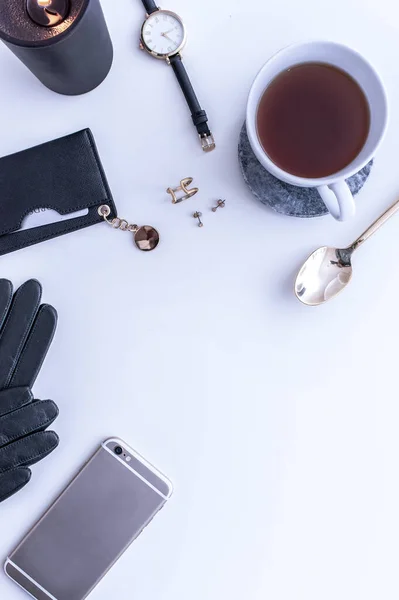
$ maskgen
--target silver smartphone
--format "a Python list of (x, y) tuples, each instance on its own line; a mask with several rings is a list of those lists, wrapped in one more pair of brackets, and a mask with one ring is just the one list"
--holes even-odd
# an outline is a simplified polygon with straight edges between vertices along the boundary
[(121, 440), (113, 438), (104, 442), (99, 449), (18, 546), (5, 561), (5, 573), (36, 600), (84, 600), (106, 573), (165, 504), (172, 494), (172, 484), (167, 478)]

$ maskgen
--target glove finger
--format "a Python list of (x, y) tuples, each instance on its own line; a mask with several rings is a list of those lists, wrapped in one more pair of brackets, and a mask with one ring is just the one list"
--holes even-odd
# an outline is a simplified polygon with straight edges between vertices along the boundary
[(0, 475), (0, 503), (7, 499), (19, 491), (30, 481), (31, 475), (31, 470), (28, 468), (18, 468), (10, 471), (4, 474)]
[(0, 279), (0, 331), (4, 323), (10, 306), (12, 301), (13, 292), (13, 288), (12, 283), (8, 280), (4, 279)]
[(11, 388), (1, 391), (0, 392), (0, 432), (1, 430), (1, 417), (26, 405), (32, 402), (33, 398), (33, 395), (29, 387), (19, 387), (17, 388)]
[(57, 324), (57, 312), (51, 305), (42, 305), (39, 309), (35, 321), (29, 334), (24, 347), (19, 357), (18, 362), (9, 382), (10, 387), (27, 386), (32, 387), (43, 363), (54, 336)]
[(15, 294), (4, 325), (0, 335), (0, 390), (8, 387), (20, 355), (25, 344), (37, 313), (41, 297), (41, 285), (35, 280), (29, 280), (20, 287)]
[(29, 435), (40, 431), (44, 431), (57, 417), (59, 413), (58, 407), (51, 399), (44, 401), (38, 401), (27, 405), (4, 416), (0, 420), (0, 447), (9, 444)]
[(31, 466), (44, 458), (54, 450), (59, 445), (59, 439), (57, 434), (52, 431), (47, 431), (33, 434), (10, 444), (0, 449), (0, 474), (11, 470), (21, 466)]

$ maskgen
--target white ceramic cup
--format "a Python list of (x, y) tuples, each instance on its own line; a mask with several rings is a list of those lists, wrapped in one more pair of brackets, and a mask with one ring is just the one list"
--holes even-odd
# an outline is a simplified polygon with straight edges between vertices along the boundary
[[(247, 107), (246, 123), (249, 140), (252, 148), (260, 163), (272, 174), (279, 179), (294, 186), (317, 188), (328, 210), (335, 219), (344, 221), (355, 215), (355, 205), (353, 196), (345, 180), (349, 178), (364, 168), (375, 155), (383, 139), (387, 127), (388, 117), (388, 104), (386, 92), (379, 76), (374, 69), (360, 54), (345, 46), (331, 42), (316, 41), (296, 44), (280, 51), (267, 62), (256, 77), (250, 92)], [(363, 148), (356, 158), (346, 167), (339, 172), (327, 177), (316, 179), (295, 176), (279, 168), (268, 156), (262, 146), (257, 133), (257, 115), (259, 103), (267, 87), (280, 73), (293, 66), (309, 62), (327, 63), (343, 70), (353, 77), (363, 89), (369, 103), (371, 119), (369, 135)]]

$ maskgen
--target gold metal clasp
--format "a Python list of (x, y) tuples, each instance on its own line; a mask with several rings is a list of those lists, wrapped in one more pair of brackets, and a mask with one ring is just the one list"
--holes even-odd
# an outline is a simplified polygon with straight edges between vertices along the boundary
[(215, 142), (214, 137), (211, 132), (209, 136), (205, 134), (199, 136), (201, 141), (202, 148), (204, 152), (209, 152), (213, 151), (216, 147), (216, 143)]
[[(175, 204), (179, 203), (192, 197), (198, 193), (199, 188), (194, 188), (190, 189), (188, 188), (193, 182), (193, 178), (189, 177), (188, 178), (182, 179), (179, 186), (175, 188), (170, 187), (166, 190), (172, 197), (172, 203)], [(181, 197), (177, 197), (177, 193), (181, 191), (184, 195)]]

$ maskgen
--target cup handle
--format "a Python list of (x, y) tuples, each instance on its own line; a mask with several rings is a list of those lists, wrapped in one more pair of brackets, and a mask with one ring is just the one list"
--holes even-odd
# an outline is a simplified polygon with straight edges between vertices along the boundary
[(355, 205), (353, 196), (345, 180), (344, 180), (328, 185), (319, 186), (317, 189), (322, 199), (330, 213), (337, 221), (345, 221), (353, 217), (355, 213)]

